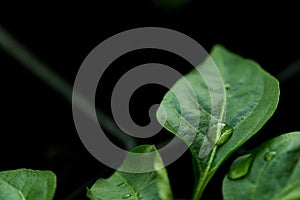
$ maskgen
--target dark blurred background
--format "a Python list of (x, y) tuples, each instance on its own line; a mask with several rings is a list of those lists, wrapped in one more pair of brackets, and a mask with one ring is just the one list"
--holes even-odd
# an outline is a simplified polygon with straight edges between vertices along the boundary
[[(300, 59), (299, 18), (296, 8), (292, 5), (278, 5), (243, 4), (235, 2), (224, 3), (192, 0), (149, 0), (141, 1), (134, 0), (130, 1), (101, 1), (97, 3), (42, 3), (33, 5), (16, 3), (0, 6), (0, 25), (31, 51), (35, 56), (47, 64), (54, 71), (71, 85), (82, 62), (91, 50), (103, 40), (122, 31), (137, 27), (152, 26), (170, 28), (181, 32), (195, 39), (209, 52), (214, 44), (221, 44), (230, 50), (259, 63), (262, 67), (280, 80), (281, 86), (281, 95), (278, 109), (270, 120), (243, 148), (240, 152), (252, 148), (264, 141), (283, 133), (299, 130), (299, 119), (296, 115), (300, 112), (299, 99), (299, 65), (292, 64)], [(55, 199), (84, 199), (86, 190), (98, 177), (107, 177), (114, 171), (100, 163), (89, 154), (79, 139), (73, 122), (71, 104), (62, 96), (25, 68), (8, 53), (0, 48), (2, 120), (0, 155), (0, 171), (19, 168), (46, 169), (54, 171), (58, 178), (58, 187)], [(112, 64), (99, 86), (97, 96), (97, 106), (109, 115), (109, 96), (115, 80), (120, 74), (119, 66), (133, 67), (140, 64), (154, 61), (167, 64), (184, 73), (192, 69), (184, 60), (170, 53), (152, 50), (133, 52), (122, 57)], [(181, 158), (168, 167), (170, 178), (175, 198), (190, 198), (193, 190), (193, 176), (190, 153), (186, 152)], [(152, 85), (143, 87), (134, 94), (130, 108), (133, 117), (140, 125), (148, 122), (148, 107), (154, 103), (159, 103), (167, 89)], [(222, 180), (237, 152), (232, 156), (216, 174), (206, 189), (203, 199), (221, 199), (221, 186)], [(159, 136), (148, 142), (159, 143), (168, 133), (162, 130)]]

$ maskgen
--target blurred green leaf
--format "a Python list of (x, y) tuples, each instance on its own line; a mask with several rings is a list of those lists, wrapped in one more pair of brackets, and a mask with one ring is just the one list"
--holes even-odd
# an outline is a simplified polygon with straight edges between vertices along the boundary
[[(168, 178), (166, 168), (161, 169), (156, 171), (145, 173), (130, 173), (119, 171), (117, 171), (113, 174), (107, 179), (99, 178), (90, 190), (89, 188), (87, 195), (91, 200), (95, 200), (99, 199), (104, 200), (135, 200), (146, 199), (144, 200), (152, 199), (169, 200), (173, 199), (170, 184)], [(142, 153), (153, 152), (157, 149), (152, 145), (143, 145), (133, 149), (132, 152)], [(153, 165), (157, 164), (161, 167), (162, 161), (161, 157), (157, 154), (157, 159)]]
[(56, 175), (49, 171), (43, 171), (24, 169), (17, 169), (19, 170), (4, 171), (0, 172), (0, 200), (52, 200), (55, 192), (56, 186)]

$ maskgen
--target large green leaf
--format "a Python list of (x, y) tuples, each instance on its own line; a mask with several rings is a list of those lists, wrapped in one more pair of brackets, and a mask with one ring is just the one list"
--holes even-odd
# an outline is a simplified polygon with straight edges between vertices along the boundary
[[(166, 169), (163, 168), (156, 171), (144, 173), (130, 173), (119, 171), (115, 171), (108, 179), (104, 179), (100, 178), (96, 182), (88, 192), (87, 196), (93, 200), (99, 199), (104, 200), (132, 200), (149, 199), (158, 200), (156, 199), (165, 200), (169, 200), (173, 199), (170, 184), (168, 178)], [(157, 149), (152, 145), (143, 145), (133, 149), (132, 152), (138, 153), (142, 153), (153, 152)], [(154, 165), (162, 166), (162, 160), (157, 152), (157, 158)]]
[(263, 200), (296, 200), (300, 199), (300, 132), (291, 132), (293, 133), (284, 134), (265, 143), (260, 148), (253, 150), (249, 155), (252, 157), (251, 162), (243, 162), (238, 158), (233, 164), (230, 171), (223, 181), (223, 195), (225, 200), (243, 199), (244, 200), (254, 200), (258, 199)]
[(56, 176), (52, 172), (48, 171), (37, 171), (26, 169), (21, 169), (17, 170), (5, 171), (0, 172), (0, 200), (52, 200), (55, 192), (56, 186)]
[(168, 93), (164, 97), (157, 112), (157, 119), (165, 128), (179, 137), (189, 145), (191, 151), (194, 159), (194, 167), (196, 178), (196, 188), (194, 192), (194, 199), (199, 199), (205, 187), (217, 169), (226, 158), (259, 130), (273, 114), (277, 106), (279, 95), (279, 88), (278, 81), (264, 70), (255, 62), (241, 57), (228, 51), (223, 47), (218, 45), (213, 48), (211, 55), (211, 60), (209, 57), (195, 69), (176, 82)]

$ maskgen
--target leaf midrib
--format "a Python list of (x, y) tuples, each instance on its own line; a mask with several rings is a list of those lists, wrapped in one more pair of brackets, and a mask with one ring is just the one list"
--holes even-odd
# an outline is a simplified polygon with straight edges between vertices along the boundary
[(138, 197), (137, 193), (133, 187), (126, 181), (128, 180), (123, 177), (118, 173), (116, 173), (117, 176), (124, 181), (124, 183), (128, 188), (134, 195), (134, 197), (136, 200), (140, 200)]
[(289, 184), (285, 187), (283, 189), (280, 193), (273, 198), (273, 200), (281, 200), (278, 198), (281, 198), (283, 194), (287, 193), (286, 192), (291, 190), (295, 187), (300, 186), (300, 180), (296, 181), (295, 181)]
[[(226, 84), (224, 79), (223, 77), (224, 76), (225, 78), (225, 74), (223, 74), (223, 76), (222, 75), (220, 70), (220, 78), (222, 81), (223, 95), (224, 93), (223, 100), (223, 105), (221, 109), (221, 111), (220, 118), (221, 122), (225, 122), (225, 113), (227, 102), (227, 91), (225, 87)], [(224, 71), (225, 70), (227, 69), (224, 66), (224, 61), (225, 60), (221, 59), (220, 51), (217, 55), (217, 56), (222, 63), (221, 65), (220, 63), (221, 66), (216, 65), (218, 69), (222, 67)]]
[(25, 196), (23, 195), (22, 191), (12, 185), (8, 182), (4, 180), (1, 178), (0, 177), (0, 182), (4, 183), (6, 186), (11, 188), (15, 189), (23, 200), (26, 200)]
[[(138, 193), (148, 187), (148, 183), (150, 175), (148, 172), (147, 175), (145, 179), (144, 184), (137, 190), (132, 186), (128, 183), (127, 179), (123, 177), (123, 176), (118, 173), (116, 173), (117, 176), (124, 181), (124, 183), (134, 195), (134, 198), (137, 200), (139, 200), (143, 198), (139, 198)], [(149, 184), (149, 186), (151, 182), (150, 180)]]

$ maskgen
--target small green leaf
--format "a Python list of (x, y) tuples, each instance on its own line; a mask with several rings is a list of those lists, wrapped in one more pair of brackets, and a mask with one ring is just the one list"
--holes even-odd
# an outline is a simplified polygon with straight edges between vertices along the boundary
[(56, 186), (56, 176), (52, 172), (48, 171), (43, 171), (24, 169), (17, 169), (19, 170), (4, 171), (0, 172), (0, 200), (52, 200), (55, 192)]
[[(224, 178), (223, 185), (223, 196), (225, 200), (233, 200), (237, 199), (250, 200), (254, 200), (258, 199), (263, 200), (296, 200), (300, 199), (300, 132), (291, 132), (293, 133), (284, 134), (269, 141), (260, 146), (259, 148), (254, 150), (252, 154), (253, 158), (252, 164), (247, 175), (242, 178), (233, 180), (229, 178), (229, 174)], [(247, 165), (249, 164), (245, 163), (243, 164)]]
[[(173, 199), (170, 184), (168, 178), (166, 169), (163, 168), (156, 171), (144, 173), (130, 173), (119, 171), (117, 171), (113, 174), (107, 179), (100, 178), (96, 182), (88, 192), (87, 196), (92, 200), (129, 200), (152, 199), (169, 200)], [(143, 145), (133, 149), (132, 152), (141, 153), (153, 152), (157, 149), (152, 145)], [(161, 157), (157, 154), (157, 160), (152, 164), (162, 166), (162, 161)]]
[(194, 164), (195, 178), (197, 182), (193, 198), (199, 200), (205, 187), (215, 172), (224, 160), (257, 132), (267, 121), (273, 114), (277, 106), (279, 95), (279, 88), (278, 81), (272, 76), (266, 72), (256, 63), (230, 52), (221, 46), (216, 45), (211, 52), (211, 60), (209, 57), (195, 69), (176, 82), (168, 93), (164, 97), (157, 112), (157, 119), (165, 128), (179, 137), (189, 146), (193, 156)]

